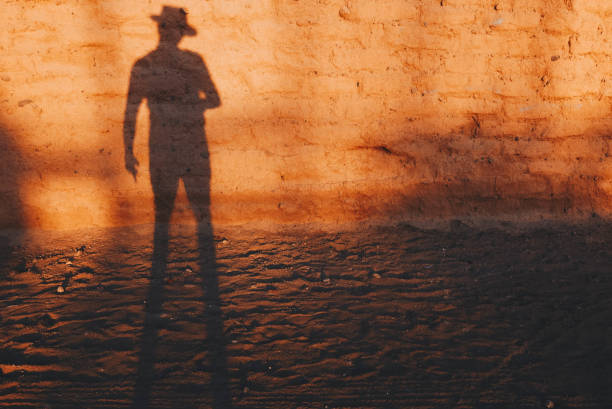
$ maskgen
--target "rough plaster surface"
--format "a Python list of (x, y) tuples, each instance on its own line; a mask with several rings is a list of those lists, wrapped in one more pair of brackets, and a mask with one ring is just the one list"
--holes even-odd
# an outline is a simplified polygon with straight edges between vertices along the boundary
[[(0, 38), (0, 113), (1, 183), (0, 226), (56, 229), (141, 223), (153, 221), (153, 200), (148, 174), (148, 117), (145, 103), (138, 113), (135, 153), (141, 164), (137, 181), (124, 168), (122, 128), (130, 70), (136, 60), (157, 47), (157, 28), (149, 16), (159, 13), (163, 4), (185, 7), (198, 35), (183, 39), (180, 46), (202, 56), (221, 97), (222, 106), (206, 111), (206, 131), (211, 167), (211, 209), (214, 223), (340, 223), (364, 220), (513, 219), (609, 217), (612, 211), (611, 96), (609, 32), (612, 28), (612, 3), (606, 0), (376, 0), (264, 0), (218, 0), (173, 2), (147, 1), (40, 0), (4, 2), (0, 14), (5, 27)], [(185, 194), (180, 191), (173, 220), (185, 222), (192, 218)]]

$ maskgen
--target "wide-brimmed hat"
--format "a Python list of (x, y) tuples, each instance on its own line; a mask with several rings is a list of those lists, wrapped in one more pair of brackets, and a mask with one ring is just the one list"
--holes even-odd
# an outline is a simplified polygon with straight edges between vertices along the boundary
[(159, 15), (151, 15), (150, 17), (160, 25), (162, 25), (165, 27), (177, 27), (183, 29), (183, 35), (190, 36), (196, 36), (197, 31), (187, 23), (187, 12), (182, 8), (175, 7), (169, 6), (163, 6), (162, 11)]

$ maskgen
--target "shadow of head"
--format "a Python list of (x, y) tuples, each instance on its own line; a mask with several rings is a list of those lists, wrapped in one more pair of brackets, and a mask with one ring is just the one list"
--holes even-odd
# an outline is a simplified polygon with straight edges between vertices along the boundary
[(183, 36), (195, 36), (197, 33), (196, 29), (191, 26), (187, 23), (187, 12), (182, 8), (167, 6), (163, 6), (161, 13), (158, 15), (152, 15), (151, 17), (158, 25), (158, 30), (161, 42), (176, 44), (181, 40)]

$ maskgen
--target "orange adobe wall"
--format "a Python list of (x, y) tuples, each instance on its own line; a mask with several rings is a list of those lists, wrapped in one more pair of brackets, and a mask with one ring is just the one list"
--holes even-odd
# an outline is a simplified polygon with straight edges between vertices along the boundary
[[(221, 106), (205, 112), (211, 171), (211, 209), (214, 224), (267, 223), (339, 223), (369, 220), (420, 222), (453, 218), (510, 220), (565, 219), (612, 216), (611, 100), (612, 2), (605, 0), (270, 0), (149, 1), (40, 0), (4, 2), (0, 14), (5, 27), (0, 38), (0, 126), (1, 184), (0, 227), (60, 229), (153, 222), (153, 198), (148, 172), (148, 111), (145, 103), (138, 112), (134, 152), (141, 165), (136, 181), (125, 169), (122, 131), (130, 71), (136, 60), (157, 47), (157, 24), (148, 17), (167, 5), (184, 7), (198, 35), (184, 38), (179, 46), (202, 56), (221, 98)], [(189, 222), (192, 217), (182, 186), (173, 217), (175, 222)]]

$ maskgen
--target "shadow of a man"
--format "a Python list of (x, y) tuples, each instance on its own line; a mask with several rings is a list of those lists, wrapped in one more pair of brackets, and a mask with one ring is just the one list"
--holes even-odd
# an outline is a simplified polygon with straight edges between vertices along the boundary
[(164, 6), (160, 15), (150, 16), (158, 24), (159, 42), (157, 48), (137, 61), (132, 67), (124, 121), (125, 167), (136, 178), (139, 164), (133, 152), (137, 112), (142, 101), (146, 99), (150, 114), (149, 152), (150, 156), (150, 177), (154, 195), (155, 217), (154, 245), (150, 288), (147, 295), (145, 321), (141, 344), (133, 407), (148, 408), (154, 376), (155, 353), (162, 303), (163, 276), (167, 265), (169, 223), (179, 183), (182, 180), (198, 226), (199, 265), (203, 290), (208, 351), (213, 372), (211, 389), (215, 408), (229, 408), (230, 403), (223, 323), (219, 306), (218, 281), (216, 273), (214, 242), (209, 210), (210, 172), (209, 154), (206, 140), (204, 116), (205, 110), (220, 106), (220, 98), (203, 59), (197, 54), (177, 47), (183, 36), (196, 36), (196, 30), (187, 23), (186, 12), (180, 8)]

